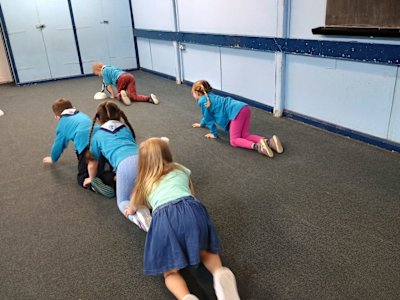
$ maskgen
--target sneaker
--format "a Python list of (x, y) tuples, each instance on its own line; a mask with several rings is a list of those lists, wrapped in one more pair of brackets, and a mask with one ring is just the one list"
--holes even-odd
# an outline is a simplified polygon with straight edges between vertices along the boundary
[(143, 230), (147, 232), (149, 230), (152, 219), (152, 217), (148, 208), (146, 207), (140, 207), (136, 212), (135, 214), (137, 218), (139, 221), (140, 225), (139, 227)]
[(99, 178), (96, 177), (91, 180), (91, 189), (92, 189), (97, 193), (102, 195), (108, 198), (112, 198), (115, 197), (115, 192), (114, 188), (103, 183), (103, 181)]
[(128, 93), (124, 90), (121, 90), (120, 94), (122, 102), (126, 105), (127, 105), (127, 106), (131, 104), (131, 101), (127, 94)]
[(215, 271), (214, 278), (214, 287), (216, 295), (218, 300), (240, 300), (240, 298), (237, 290), (236, 281), (235, 277), (231, 270), (225, 267), (222, 267)]
[(184, 300), (199, 300), (199, 298), (192, 294), (189, 294), (185, 296), (181, 299)]
[(268, 146), (279, 154), (283, 152), (283, 147), (281, 143), (279, 138), (275, 135), (273, 135), (273, 137), (267, 141)]
[(267, 142), (263, 139), (261, 139), (257, 144), (257, 148), (258, 152), (271, 158), (274, 156), (272, 149), (268, 146)]
[(136, 214), (132, 215), (128, 215), (128, 217), (127, 218), (132, 222), (138, 226), (139, 228), (143, 230), (141, 226), (140, 222)]
[(151, 94), (150, 97), (149, 102), (155, 104), (155, 105), (159, 104), (159, 101), (157, 97), (153, 94)]

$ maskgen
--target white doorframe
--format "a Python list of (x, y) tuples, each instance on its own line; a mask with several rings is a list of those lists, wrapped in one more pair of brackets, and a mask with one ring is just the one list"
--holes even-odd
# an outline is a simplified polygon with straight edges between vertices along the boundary
[(10, 67), (7, 56), (5, 48), (4, 41), (1, 30), (0, 31), (0, 84), (5, 83), (12, 82), (13, 80), (11, 73)]

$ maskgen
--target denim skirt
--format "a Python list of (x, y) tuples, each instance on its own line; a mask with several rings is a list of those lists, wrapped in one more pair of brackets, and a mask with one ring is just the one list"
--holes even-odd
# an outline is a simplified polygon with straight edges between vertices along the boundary
[(212, 222), (204, 205), (192, 196), (188, 196), (172, 201), (161, 206), (154, 211), (150, 228), (147, 234), (144, 253), (144, 273), (148, 275), (153, 275), (160, 274), (173, 269), (181, 269), (190, 266), (197, 266), (200, 262), (200, 251), (203, 250), (214, 253), (218, 253), (220, 249), (220, 245), (214, 224)]

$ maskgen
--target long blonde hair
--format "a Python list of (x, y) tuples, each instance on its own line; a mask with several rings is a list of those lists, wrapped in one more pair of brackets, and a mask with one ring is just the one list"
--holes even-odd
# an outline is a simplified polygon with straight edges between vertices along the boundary
[(144, 206), (142, 205), (149, 206), (147, 198), (153, 187), (160, 179), (164, 175), (175, 169), (180, 169), (179, 165), (173, 162), (173, 158), (168, 143), (160, 138), (149, 138), (140, 144), (139, 149), (139, 155), (138, 172), (134, 189), (131, 195), (131, 206), (135, 207)]
[(205, 95), (207, 99), (207, 102), (204, 104), (206, 108), (209, 108), (211, 104), (208, 94), (208, 93), (212, 91), (212, 88), (210, 84), (205, 80), (199, 80), (195, 82), (192, 87), (192, 92), (197, 92), (201, 94), (201, 95)]

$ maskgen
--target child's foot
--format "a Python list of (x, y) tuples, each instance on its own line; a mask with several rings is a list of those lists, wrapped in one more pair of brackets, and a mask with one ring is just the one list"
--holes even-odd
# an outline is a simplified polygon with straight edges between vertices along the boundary
[(257, 148), (258, 152), (271, 158), (274, 156), (272, 149), (268, 146), (267, 142), (263, 139), (261, 139), (257, 144)]
[(240, 300), (237, 289), (235, 277), (231, 270), (225, 267), (222, 267), (215, 271), (214, 276), (214, 287), (216, 295), (218, 300)]
[(96, 177), (92, 179), (90, 183), (91, 184), (91, 188), (97, 193), (102, 195), (108, 198), (112, 198), (115, 197), (115, 190), (111, 187), (103, 183), (103, 181), (99, 178)]
[(131, 103), (131, 101), (127, 94), (128, 93), (124, 90), (121, 90), (120, 94), (122, 102), (126, 105), (129, 106)]
[(279, 154), (283, 152), (283, 150), (284, 150), (280, 140), (277, 135), (273, 135), (273, 137), (267, 141), (268, 146)]
[(151, 94), (149, 100), (149, 102), (155, 104), (155, 105), (159, 104), (159, 101), (157, 97), (153, 94)]
[(192, 294), (189, 294), (185, 296), (181, 299), (184, 300), (199, 300), (199, 298)]
[(152, 217), (148, 208), (146, 207), (142, 207), (138, 209), (134, 215), (130, 215), (130, 220), (135, 223), (138, 227), (146, 232), (148, 232), (151, 223)]

